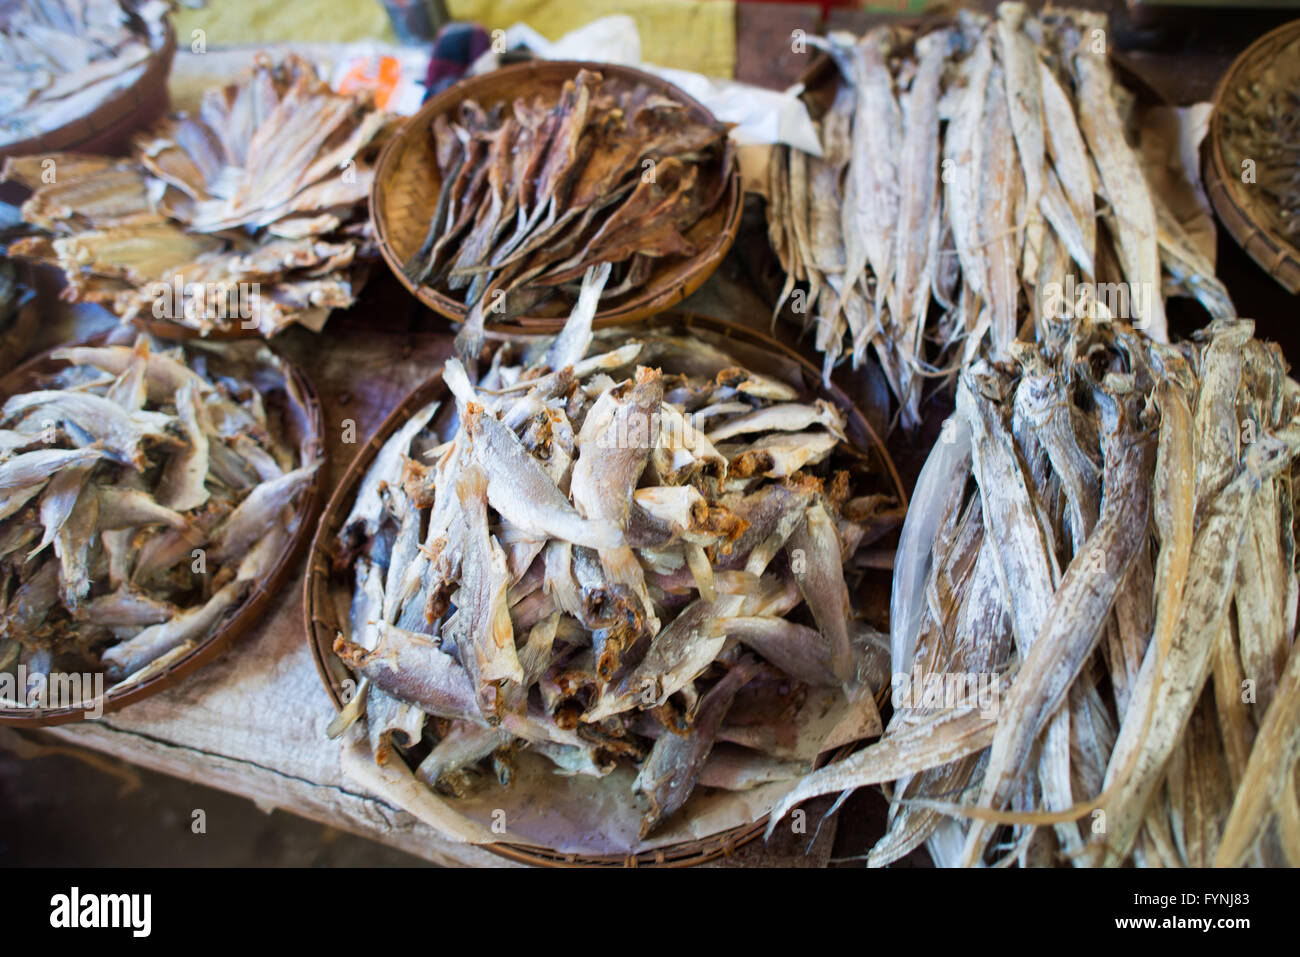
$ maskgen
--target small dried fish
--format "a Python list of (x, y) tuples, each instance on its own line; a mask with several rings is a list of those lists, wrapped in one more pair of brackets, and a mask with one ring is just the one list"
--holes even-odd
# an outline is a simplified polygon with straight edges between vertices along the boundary
[[(882, 682), (884, 643), (865, 641), (849, 598), (861, 572), (847, 567), (874, 516), (901, 510), (860, 456), (847, 449), (842, 412), (779, 379), (750, 370), (720, 343), (670, 334), (629, 340), (616, 330), (592, 333), (590, 310), (578, 307), (559, 336), (550, 342), (501, 345), (477, 386), (460, 359), (447, 360), (442, 379), (456, 399), (456, 416), (437, 418), (425, 409), (395, 431), (359, 483), (336, 572), (352, 593), (349, 627), (335, 649), (371, 689), (446, 719), (422, 730), (431, 747), (416, 776), (445, 795), (510, 784), (513, 764), (545, 756), (557, 772), (620, 781), (613, 769), (631, 763), (650, 809), (642, 823), (646, 835), (687, 802), (720, 735), (761, 745), (762, 754), (725, 771), (730, 787), (788, 778), (822, 751), (881, 730), (872, 690)], [(377, 761), (390, 761), (402, 746), (390, 708), (374, 718), (359, 704), (336, 718), (331, 734), (363, 719)], [(693, 423), (691, 415), (706, 410), (728, 437), (746, 440), (720, 449)], [(793, 746), (781, 725), (788, 700), (809, 700)], [(455, 686), (472, 705), (450, 714), (429, 689)], [(736, 700), (765, 715), (734, 729), (724, 725)], [(818, 628), (796, 624), (787, 617), (804, 603)], [(589, 292), (603, 277), (593, 270), (584, 281)], [(383, 648), (396, 635), (409, 647)]]
[[(15, 420), (15, 430), (41, 446), (0, 462), (0, 481), (13, 484), (0, 495), (14, 509), (0, 519), (0, 597), (4, 634), (20, 638), (26, 647), (56, 655), (62, 666), (105, 670), (117, 681), (137, 682), (179, 658), (213, 632), (256, 585), (263, 583), (283, 556), (291, 532), (284, 509), (298, 499), (318, 461), (265, 483), (231, 485), (218, 478), (216, 449), (237, 458), (236, 445), (259, 459), (292, 462), (296, 455), (279, 429), (267, 426), (263, 391), (293, 402), (284, 372), (260, 350), (236, 345), (162, 350), (143, 334), (130, 347), (116, 344), (62, 350), (68, 366), (31, 391), (10, 397), (4, 415)], [(224, 437), (209, 421), (210, 400), (218, 397), (226, 418), (241, 420), (239, 430)]]
[(667, 733), (660, 736), (643, 764), (633, 787), (638, 794), (643, 795), (649, 805), (642, 819), (641, 836), (645, 837), (662, 821), (679, 809), (688, 799), (709, 756), (719, 727), (740, 688), (758, 673), (759, 663), (749, 658), (738, 663), (702, 698), (692, 728), (684, 735)]
[[(259, 53), (231, 83), (206, 90), (199, 110), (172, 114), (135, 140), (129, 158), (108, 163), (74, 153), (33, 156), (5, 163), (3, 177), (21, 182), (33, 191), (22, 210), (26, 221), (49, 234), (15, 242), (9, 252), (62, 269), (71, 298), (103, 303), (126, 322), (140, 316), (172, 322), (205, 335), (214, 331), (253, 330), (268, 338), (296, 322), (318, 331), (333, 308), (351, 305), (374, 257), (364, 213), (376, 154), (395, 124), (375, 108), (367, 91), (337, 93), (304, 58), (289, 54), (278, 63)], [(90, 8), (112, 7), (125, 24), (154, 18), (162, 4), (91, 0)], [(58, 168), (57, 182), (39, 175), (45, 168)], [(155, 390), (154, 360), (149, 358), (149, 390)], [(156, 22), (154, 44), (161, 47), (164, 30)], [(104, 34), (76, 39), (102, 45)]]

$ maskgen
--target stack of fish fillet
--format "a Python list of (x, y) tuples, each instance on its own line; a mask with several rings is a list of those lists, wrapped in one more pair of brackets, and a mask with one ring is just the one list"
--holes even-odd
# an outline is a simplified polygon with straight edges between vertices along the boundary
[(644, 801), (643, 837), (680, 808), (699, 782), (736, 789), (800, 775), (826, 747), (846, 742), (827, 733), (828, 697), (836, 701), (854, 740), (880, 728), (870, 686), (881, 687), (885, 656), (878, 635), (855, 621), (844, 567), (857, 550), (898, 527), (902, 513), (893, 497), (870, 489), (871, 469), (845, 439), (841, 412), (824, 401), (805, 402), (787, 382), (749, 371), (713, 341), (662, 335), (646, 340), (618, 332), (593, 337), (591, 321), (609, 266), (588, 273), (576, 309), (560, 335), (524, 353), (505, 345), (476, 388), (455, 358), (443, 370), (455, 408), (428, 406), (415, 413), (381, 448), (340, 531), (338, 544), (349, 587), (335, 650), (364, 682), (331, 731), (338, 734), (363, 715), (375, 758), (385, 764), (400, 745), (425, 783), (455, 795), (474, 784), (476, 766), (489, 757), (499, 781), (509, 783), (513, 755), (522, 748), (547, 757), (561, 774), (607, 775), (621, 761), (640, 767), (634, 788)]
[(248, 330), (270, 337), (296, 322), (318, 331), (332, 309), (351, 306), (374, 252), (365, 204), (373, 174), (372, 160), (389, 131), (390, 118), (372, 108), (368, 94), (341, 95), (331, 90), (309, 63), (292, 55), (276, 65), (262, 55), (232, 83), (206, 91), (197, 115), (178, 114), (138, 140), (129, 160), (66, 153), (7, 160), (3, 177), (34, 190), (22, 208), (23, 218), (44, 233), (11, 244), (9, 254), (58, 266), (66, 273), (68, 298), (108, 304), (121, 318), (166, 319), (202, 333)]
[(8, 397), (0, 411), (0, 671), (24, 664), (28, 675), (103, 667), (112, 679), (140, 681), (202, 642), (272, 570), (294, 529), (294, 507), (319, 463), (288, 444), (274, 402), (304, 402), (276, 358), (262, 347), (191, 352), (162, 348), (142, 334), (133, 345), (76, 346), (54, 353), (69, 364), (36, 390)]
[(924, 381), (952, 376), (988, 342), (996, 359), (1005, 358), (1018, 332), (1030, 339), (1057, 291), (1101, 289), (1124, 282), (1123, 294), (1092, 296), (1097, 308), (1137, 322), (1155, 339), (1165, 340), (1165, 294), (1193, 295), (1217, 319), (1235, 315), (1225, 290), (1158, 193), (1150, 189), (1124, 129), (1132, 97), (1113, 80), (1103, 16), (1058, 10), (1031, 17), (1022, 3), (1002, 3), (994, 20), (964, 11), (952, 25), (919, 33), (885, 25), (860, 38), (834, 33), (825, 44), (839, 70), (833, 101), (820, 120), (823, 157), (778, 146), (769, 169), (768, 233), (788, 278), (777, 311), (804, 280), (792, 303), (825, 359), (826, 375), (846, 352), (856, 368), (873, 348), (900, 407), (900, 421), (908, 430), (918, 425)]
[(169, 4), (161, 0), (26, 0), (0, 8), (0, 60), (7, 68), (0, 72), (0, 146), (31, 140), (89, 116), (110, 97), (139, 81), (149, 67), (149, 59), (164, 45)]
[(1300, 393), (1276, 347), (1254, 339), (1252, 322), (1218, 320), (1192, 342), (1163, 346), (1124, 324), (1086, 320), (1055, 324), (1041, 344), (1015, 344), (1005, 365), (975, 364), (960, 377), (955, 416), (920, 477), (899, 548), (892, 612), (896, 712), (880, 742), (801, 783), (782, 810), (811, 795), (892, 781), (890, 829), (869, 855), (873, 864), (886, 864), (925, 842), (941, 865), (991, 863), (1180, 866), (1300, 863), (1297, 758), (1300, 754), (1300, 648), (1295, 644), (1297, 597), (1295, 532)]

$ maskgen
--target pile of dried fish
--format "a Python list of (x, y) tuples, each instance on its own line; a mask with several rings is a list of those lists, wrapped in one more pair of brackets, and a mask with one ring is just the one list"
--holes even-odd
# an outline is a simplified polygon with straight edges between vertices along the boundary
[(996, 21), (964, 11), (952, 25), (920, 34), (886, 25), (860, 38), (834, 33), (825, 43), (840, 73), (834, 99), (821, 118), (822, 158), (778, 146), (770, 164), (768, 218), (770, 239), (788, 276), (778, 312), (802, 279), (808, 282), (794, 303), (830, 370), (847, 350), (856, 368), (872, 347), (900, 406), (900, 420), (908, 430), (918, 425), (923, 380), (953, 376), (990, 339), (993, 359), (1002, 359), (1024, 324), (1062, 306), (1138, 321), (1153, 338), (1165, 340), (1164, 295), (1193, 294), (1216, 319), (1235, 315), (1226, 292), (1159, 195), (1150, 189), (1125, 132), (1125, 113), (1133, 98), (1114, 81), (1106, 54), (1105, 19), (1092, 13), (1050, 10), (1035, 19), (1022, 3), (1002, 3)]
[(870, 486), (878, 477), (845, 438), (842, 414), (826, 401), (801, 402), (800, 391), (780, 379), (750, 371), (716, 340), (660, 334), (642, 340), (616, 330), (592, 336), (591, 321), (610, 266), (588, 272), (575, 310), (560, 336), (528, 349), (504, 345), (477, 388), (454, 358), (443, 372), (456, 403), (420, 409), (381, 447), (340, 530), (339, 657), (363, 677), (362, 688), (333, 727), (336, 735), (363, 714), (371, 746), (382, 764), (401, 746), (424, 783), (455, 795), (474, 785), (477, 764), (490, 757), (496, 777), (507, 784), (519, 749), (544, 755), (561, 774), (606, 775), (622, 760), (638, 765), (643, 838), (682, 806), (699, 781), (739, 790), (808, 771), (820, 750), (879, 732), (879, 717), (869, 689), (882, 687), (885, 655), (879, 635), (854, 619), (849, 588), (861, 575), (853, 555), (898, 526), (902, 513), (894, 497)]
[(721, 201), (727, 187), (731, 156), (725, 125), (698, 122), (686, 105), (643, 85), (581, 69), (552, 104), (539, 96), (486, 110), (473, 100), (462, 103), (457, 117), (437, 116), (432, 131), (442, 188), (426, 240), (403, 269), (410, 280), (459, 296), (469, 309), (458, 344), (462, 357), (469, 358), (481, 348), (484, 319), (489, 312), (500, 320), (524, 314), (559, 293), (574, 292), (588, 267), (604, 262), (616, 265), (616, 273), (602, 295), (606, 304), (638, 291), (663, 257), (695, 255), (696, 245), (687, 237), (692, 227)]
[(1260, 209), (1271, 227), (1295, 245), (1300, 241), (1300, 136), (1297, 106), (1300, 102), (1300, 38), (1296, 38), (1269, 57), (1260, 57), (1256, 66), (1244, 74), (1236, 88), (1225, 93), (1225, 102), (1218, 107), (1223, 119), (1222, 147), (1229, 171), (1240, 175), (1239, 181), (1232, 184), (1232, 189), (1249, 209)]
[(285, 403), (305, 407), (291, 377), (264, 345), (184, 350), (165, 348), (141, 334), (132, 345), (73, 346), (53, 353), (68, 364), (35, 390), (8, 397), (0, 411), (0, 671), (23, 664), (28, 675), (100, 667), (116, 680), (140, 681), (201, 643), (270, 573), (294, 530), (294, 507), (319, 464), (307, 447), (290, 445)]
[(956, 413), (919, 480), (899, 547), (891, 615), (896, 712), (880, 742), (803, 781), (781, 810), (812, 795), (893, 781), (890, 827), (869, 858), (885, 865), (924, 842), (941, 865), (998, 862), (1176, 866), (1300, 863), (1296, 764), (1300, 749), (1300, 648), (1295, 642), (1298, 587), (1295, 544), (1297, 456), (1300, 452), (1300, 384), (1289, 378), (1278, 348), (1255, 340), (1249, 320), (1217, 320), (1193, 342), (1160, 345), (1124, 324), (1085, 319), (1055, 325), (1041, 345), (1015, 344), (1006, 364), (975, 363), (960, 376)]
[(68, 298), (105, 303), (126, 321), (139, 316), (173, 321), (204, 334), (244, 329), (270, 337), (296, 321), (318, 331), (332, 309), (352, 305), (374, 254), (366, 208), (375, 155), (390, 129), (390, 118), (372, 108), (368, 94), (341, 95), (331, 90), (309, 63), (292, 55), (277, 65), (260, 55), (233, 83), (206, 91), (197, 116), (178, 114), (138, 140), (131, 160), (65, 153), (8, 160), (3, 176), (34, 190), (22, 209), (24, 220), (46, 232), (11, 244), (10, 254), (60, 266), (68, 278)]
[(162, 0), (29, 0), (4, 5), (0, 13), (0, 60), (6, 67), (0, 74), (0, 146), (34, 139), (86, 117), (108, 99), (139, 81), (147, 70), (149, 59), (163, 46), (166, 36), (165, 19), (171, 7)]

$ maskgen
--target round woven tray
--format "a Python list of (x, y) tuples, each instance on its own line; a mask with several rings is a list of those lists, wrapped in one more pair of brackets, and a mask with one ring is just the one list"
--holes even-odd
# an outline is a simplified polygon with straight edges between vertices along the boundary
[[(172, 686), (205, 663), (219, 655), (261, 622), (296, 568), (311, 535), (322, 504), (328, 467), (321, 404), (308, 378), (298, 369), (280, 356), (283, 367), (306, 404), (300, 406), (286, 401), (282, 412), (287, 439), (293, 446), (314, 449), (322, 462), (294, 509), (297, 526), (269, 573), (206, 640), (156, 674), (121, 691), (105, 694), (103, 712), (110, 713)], [(0, 708), (0, 725), (27, 727), (60, 725), (85, 719), (87, 709), (74, 707), (46, 708)], [(52, 359), (52, 350), (30, 360), (0, 379), (0, 400), (30, 389), (39, 379), (67, 366), (65, 361)], [(69, 345), (94, 345), (122, 341), (125, 330), (115, 329)]]
[[(304, 597), (305, 625), (317, 670), (337, 710), (343, 709), (347, 696), (344, 681), (355, 687), (356, 676), (336, 657), (332, 646), (340, 627), (336, 606), (330, 596), (330, 585), (336, 574), (336, 553), (333, 548), (341, 525), (350, 511), (356, 491), (385, 441), (416, 411), (436, 399), (446, 400), (448, 393), (440, 370), (415, 389), (393, 410), (353, 460), (324, 510), (309, 555)], [(646, 333), (662, 328), (684, 333), (696, 328), (725, 337), (751, 354), (765, 354), (785, 369), (798, 368), (806, 394), (823, 397), (834, 404), (846, 418), (846, 435), (905, 503), (906, 493), (888, 452), (856, 405), (838, 387), (824, 388), (817, 367), (780, 342), (745, 327), (704, 316), (669, 313), (648, 321)], [(538, 866), (581, 867), (638, 866), (688, 867), (728, 855), (763, 832), (767, 817), (708, 837), (631, 855), (587, 855), (562, 853), (538, 847), (507, 843), (490, 843), (483, 847), (505, 858)], [(851, 744), (829, 756), (836, 761), (854, 749)], [(890, 692), (886, 686), (876, 696), (882, 708)]]
[(1273, 228), (1265, 212), (1266, 201), (1260, 189), (1253, 189), (1241, 181), (1241, 170), (1232, 168), (1226, 157), (1224, 112), (1229, 109), (1236, 90), (1256, 82), (1260, 67), (1278, 60), (1284, 47), (1300, 38), (1300, 19), (1279, 27), (1257, 40), (1238, 57), (1221, 79), (1215, 93), (1205, 149), (1203, 173), (1209, 197), (1221, 221), (1236, 241), (1259, 266), (1292, 294), (1300, 293), (1300, 248)]
[[(573, 78), (582, 69), (597, 70), (605, 76), (647, 85), (659, 93), (685, 104), (698, 122), (715, 122), (707, 109), (683, 91), (660, 78), (629, 67), (597, 63), (562, 61), (532, 61), (504, 67), (457, 83), (430, 100), (386, 145), (377, 163), (370, 201), (371, 219), (382, 255), (401, 283), (431, 309), (453, 321), (462, 321), (468, 311), (464, 304), (427, 285), (413, 285), (401, 269), (422, 244), (435, 211), (441, 187), (431, 130), (434, 117), (454, 111), (463, 100), (474, 99), (487, 110), (499, 103), (540, 94), (555, 100), (564, 82)], [(593, 323), (597, 327), (635, 322), (671, 308), (695, 291), (718, 267), (734, 242), (742, 212), (742, 189), (739, 165), (732, 156), (729, 168), (720, 173), (727, 178), (727, 189), (717, 207), (688, 231), (685, 237), (700, 250), (693, 258), (669, 257), (659, 262), (642, 289), (597, 312)], [(486, 321), (487, 329), (529, 333), (556, 333), (563, 326), (568, 309), (561, 314), (524, 316), (505, 322)]]
[(78, 152), (115, 154), (125, 150), (133, 133), (151, 125), (166, 112), (169, 106), (167, 83), (176, 47), (175, 35), (169, 18), (164, 18), (162, 31), (141, 75), (134, 83), (115, 92), (104, 100), (91, 112), (58, 128), (28, 139), (0, 146), (0, 158), (51, 152)]

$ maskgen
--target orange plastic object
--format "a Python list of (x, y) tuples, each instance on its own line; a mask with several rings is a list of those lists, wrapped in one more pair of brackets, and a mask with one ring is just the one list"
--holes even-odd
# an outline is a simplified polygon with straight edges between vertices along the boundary
[(376, 60), (372, 58), (359, 59), (352, 64), (338, 85), (338, 90), (342, 95), (365, 89), (373, 91), (376, 105), (379, 109), (387, 109), (390, 100), (400, 80), (401, 67), (398, 59), (388, 56), (381, 56)]

